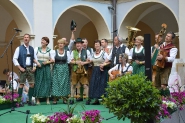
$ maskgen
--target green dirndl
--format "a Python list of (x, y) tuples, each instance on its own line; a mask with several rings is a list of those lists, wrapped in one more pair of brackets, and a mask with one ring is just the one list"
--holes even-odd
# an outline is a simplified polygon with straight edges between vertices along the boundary
[(68, 96), (70, 93), (70, 88), (69, 73), (68, 65), (67, 63), (65, 64), (55, 64), (53, 68), (52, 77), (52, 84), (51, 95), (54, 96), (58, 97), (61, 96)]
[(134, 61), (132, 64), (133, 70), (132, 74), (134, 75), (135, 74), (140, 74), (141, 73), (145, 74), (145, 65), (144, 64), (140, 65), (142, 64), (138, 64)]
[(43, 65), (42, 62), (44, 61), (40, 61), (38, 62), (42, 65), (41, 67), (37, 67), (36, 71), (35, 72), (35, 79), (34, 92), (34, 96), (37, 97), (48, 97), (50, 96), (51, 80), (51, 73), (50, 64), (46, 65)]

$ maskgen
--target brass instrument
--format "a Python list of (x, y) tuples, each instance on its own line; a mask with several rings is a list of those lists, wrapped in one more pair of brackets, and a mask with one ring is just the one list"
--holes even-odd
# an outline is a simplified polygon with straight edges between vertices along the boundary
[(129, 49), (133, 48), (134, 44), (133, 42), (137, 32), (142, 30), (139, 29), (134, 27), (128, 26), (125, 27), (128, 29), (128, 35), (127, 42), (127, 46)]
[[(165, 59), (159, 60), (157, 60), (157, 56), (160, 54), (165, 55), (167, 54), (163, 54), (165, 53), (161, 50), (158, 50), (156, 47), (152, 54), (152, 65), (155, 65), (161, 68), (164, 68), (165, 63)], [(157, 44), (160, 45), (159, 38), (159, 36), (163, 36), (166, 31), (167, 26), (164, 22), (161, 26), (162, 28), (159, 33), (158, 35), (159, 35), (157, 40)]]

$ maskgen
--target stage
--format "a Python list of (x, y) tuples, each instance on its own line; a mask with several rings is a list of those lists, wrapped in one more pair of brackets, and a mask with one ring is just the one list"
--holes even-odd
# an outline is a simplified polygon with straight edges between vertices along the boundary
[[(67, 109), (67, 104), (62, 104), (62, 101), (60, 100), (57, 105), (46, 105), (46, 103), (44, 102), (41, 103), (41, 105), (33, 106), (27, 106), (27, 103), (24, 107), (16, 108), (14, 109), (16, 110), (25, 112), (26, 110), (30, 110), (30, 113), (32, 114), (29, 114), (28, 123), (32, 123), (31, 122), (30, 116), (37, 113), (41, 113), (45, 115), (50, 115), (54, 113), (55, 112), (63, 111), (63, 109)], [(130, 123), (130, 121), (131, 120), (127, 119), (124, 121), (120, 120), (120, 121), (115, 117), (108, 120), (105, 119), (115, 116), (111, 113), (110, 114), (108, 108), (104, 108), (106, 107), (102, 105), (85, 105), (85, 101), (81, 102), (83, 103), (78, 103), (80, 104), (75, 108), (75, 114), (80, 114), (78, 113), (83, 112), (83, 107), (82, 109), (81, 104), (83, 104), (84, 105), (86, 110), (88, 110), (95, 109), (100, 111), (100, 113), (104, 119), (103, 122), (104, 123)], [(21, 113), (16, 111), (11, 112), (13, 113), (8, 113), (1, 116), (0, 117), (0, 123), (26, 123), (26, 114)], [(4, 110), (0, 110), (0, 114), (1, 114), (10, 110), (11, 109), (8, 109)], [(74, 106), (74, 103), (73, 105), (70, 106)]]

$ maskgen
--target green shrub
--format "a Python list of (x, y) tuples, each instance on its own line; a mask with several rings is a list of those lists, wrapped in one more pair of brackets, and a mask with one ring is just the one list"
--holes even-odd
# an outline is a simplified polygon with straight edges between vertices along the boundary
[(109, 108), (109, 111), (113, 113), (119, 120), (121, 119), (125, 120), (126, 117), (130, 119), (134, 123), (145, 123), (147, 119), (155, 118), (155, 117), (158, 113), (160, 106), (161, 103), (160, 94), (159, 90), (152, 86), (152, 85), (151, 81), (147, 81), (145, 76), (141, 74), (142, 75), (126, 75), (120, 78), (109, 83), (109, 87), (107, 89), (106, 87), (107, 96), (103, 96), (103, 105), (104, 105)]

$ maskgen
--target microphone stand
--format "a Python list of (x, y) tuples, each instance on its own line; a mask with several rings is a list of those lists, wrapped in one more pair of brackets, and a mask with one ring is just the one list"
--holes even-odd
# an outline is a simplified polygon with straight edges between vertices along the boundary
[[(28, 115), (30, 114), (30, 110), (26, 110), (26, 112), (20, 111), (15, 110), (14, 105), (15, 107), (14, 102), (13, 96), (14, 94), (13, 79), (14, 81), (13, 74), (13, 60), (12, 61), (12, 67), (11, 65), (12, 69), (12, 77), (11, 81), (12, 91), (11, 95), (12, 93), (12, 101), (11, 99), (12, 103), (12, 106), (10, 110), (11, 111), (8, 111), (4, 113), (0, 114), (0, 116), (1, 116), (7, 113), (11, 113), (13, 111), (21, 112), (22, 113), (27, 114), (26, 119), (26, 123), (28, 123)], [(1, 58), (3, 58), (9, 47), (10, 45), (11, 47), (11, 57), (13, 58), (13, 49), (12, 51), (13, 40), (14, 38), (20, 30), (15, 30), (15, 33), (7, 46), (3, 53), (0, 57)]]

